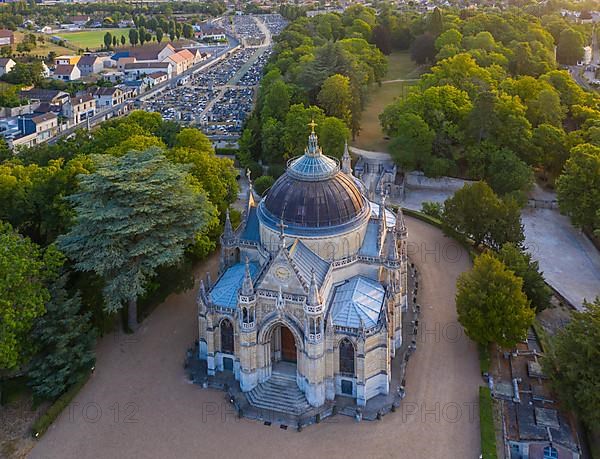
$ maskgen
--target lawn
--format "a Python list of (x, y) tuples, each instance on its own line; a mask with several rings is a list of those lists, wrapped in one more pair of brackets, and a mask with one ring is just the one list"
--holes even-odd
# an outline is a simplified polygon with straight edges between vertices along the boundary
[(394, 52), (388, 58), (388, 70), (382, 85), (373, 87), (370, 92), (365, 108), (362, 114), (360, 133), (352, 144), (358, 148), (375, 151), (386, 151), (389, 141), (385, 139), (379, 120), (379, 116), (383, 111), (395, 98), (405, 96), (409, 87), (415, 83), (414, 81), (395, 81), (398, 80), (418, 78), (421, 72), (421, 68), (411, 61), (409, 52)]
[(87, 48), (92, 49), (101, 48), (104, 44), (104, 35), (109, 31), (112, 35), (116, 35), (120, 46), (120, 38), (123, 34), (128, 41), (129, 28), (113, 28), (111, 29), (101, 29), (71, 32), (66, 32), (53, 34), (65, 40), (70, 44), (78, 48), (85, 49)]

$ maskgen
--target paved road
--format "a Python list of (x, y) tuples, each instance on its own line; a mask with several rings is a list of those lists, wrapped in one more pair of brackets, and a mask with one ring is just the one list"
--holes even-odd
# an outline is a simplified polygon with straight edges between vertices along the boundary
[[(298, 432), (247, 420), (236, 420), (221, 392), (202, 389), (187, 382), (182, 365), (185, 351), (197, 336), (193, 291), (171, 296), (151, 314), (134, 337), (116, 334), (105, 337), (99, 345), (96, 372), (71, 405), (38, 443), (31, 454), (31, 458), (181, 458), (275, 457), (298, 458), (315, 457), (429, 459), (434, 458), (477, 459), (480, 451), (477, 388), (481, 382), (475, 345), (457, 332), (454, 298), (456, 276), (470, 265), (467, 255), (461, 247), (445, 238), (440, 231), (419, 221), (408, 218), (410, 250), (421, 274), (419, 300), (423, 307), (421, 326), (430, 332), (419, 339), (417, 350), (409, 362), (407, 374), (407, 395), (400, 410), (385, 417), (382, 421), (357, 423), (351, 418), (339, 416)], [(218, 257), (214, 256), (199, 272), (216, 267)]]

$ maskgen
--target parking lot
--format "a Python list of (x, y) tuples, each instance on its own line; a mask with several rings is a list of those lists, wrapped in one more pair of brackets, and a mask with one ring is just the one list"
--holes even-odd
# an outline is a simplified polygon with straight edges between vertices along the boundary
[[(164, 119), (176, 121), (186, 124), (196, 126), (213, 139), (236, 141), (239, 138), (244, 122), (253, 109), (256, 93), (265, 66), (272, 52), (271, 36), (280, 33), (288, 22), (283, 17), (277, 14), (254, 16), (235, 16), (230, 24), (229, 19), (221, 19), (227, 24), (219, 24), (246, 46), (228, 54), (226, 58), (202, 72), (197, 74), (187, 83), (148, 99), (144, 103), (144, 110), (161, 113)], [(257, 43), (261, 46), (254, 46), (249, 43)]]

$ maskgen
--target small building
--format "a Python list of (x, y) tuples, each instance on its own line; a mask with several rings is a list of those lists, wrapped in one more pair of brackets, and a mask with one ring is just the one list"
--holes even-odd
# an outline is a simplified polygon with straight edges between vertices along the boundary
[(81, 79), (81, 73), (77, 65), (57, 65), (54, 71), (53, 79), (65, 81), (75, 81)]
[(210, 23), (205, 23), (198, 25), (194, 26), (195, 33), (194, 35), (199, 39), (203, 41), (221, 41), (226, 40), (226, 36), (225, 29)]
[(168, 62), (137, 62), (135, 63), (125, 64), (123, 71), (126, 80), (134, 80), (139, 79), (148, 74), (159, 71), (163, 71), (167, 73), (169, 79), (174, 75), (174, 67), (172, 63)]
[(583, 51), (584, 51), (582, 59), (578, 61), (578, 65), (582, 66), (586, 66), (590, 64), (592, 61), (592, 52), (593, 54), (592, 46), (587, 46), (583, 47)]
[(52, 27), (48, 26), (45, 26), (39, 29), (40, 34), (41, 33), (48, 34), (52, 34), (53, 32), (53, 31)]
[(83, 26), (87, 24), (90, 20), (90, 17), (86, 15), (76, 15), (69, 18), (69, 21), (74, 24), (79, 26)]
[(63, 65), (77, 65), (79, 61), (81, 58), (81, 56), (75, 55), (62, 55), (55, 58), (55, 64), (56, 66)]
[(96, 55), (90, 54), (84, 54), (76, 65), (80, 68), (81, 76), (87, 76), (100, 73), (104, 67), (104, 60), (107, 59)]
[(100, 87), (93, 90), (92, 95), (96, 101), (96, 107), (100, 110), (115, 107), (113, 106), (119, 105), (125, 102), (126, 98), (124, 92), (119, 88), (115, 87), (109, 88), (104, 87)]
[(0, 76), (2, 76), (7, 73), (8, 73), (13, 69), (16, 64), (16, 62), (10, 58), (0, 58)]
[(75, 125), (84, 122), (96, 114), (96, 99), (90, 94), (84, 94), (86, 95), (71, 98), (63, 107), (63, 114), (69, 121), (69, 125)]
[(58, 132), (58, 118), (55, 113), (49, 112), (50, 113), (38, 114), (29, 114), (25, 115), (21, 118), (22, 126), (21, 128), (24, 135), (36, 134), (35, 143), (39, 143), (44, 142), (55, 136)]
[(60, 112), (63, 106), (70, 98), (69, 94), (63, 91), (52, 89), (35, 88), (25, 91), (21, 91), (20, 96), (25, 99), (28, 99), (32, 103), (46, 104), (50, 109), (46, 111), (53, 111)]
[(0, 29), (0, 46), (9, 46), (14, 44), (14, 32), (10, 30), (6, 29)]
[(150, 88), (165, 82), (168, 81), (168, 76), (166, 72), (158, 71), (159, 72), (154, 72), (145, 76), (143, 81), (147, 84)]
[(108, 81), (115, 83), (119, 82), (123, 80), (125, 76), (123, 72), (121, 71), (109, 70), (107, 71), (103, 71), (100, 75), (102, 78)]

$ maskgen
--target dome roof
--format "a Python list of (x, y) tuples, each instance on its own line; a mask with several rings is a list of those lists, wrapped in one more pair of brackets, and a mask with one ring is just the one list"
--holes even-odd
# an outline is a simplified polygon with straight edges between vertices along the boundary
[(352, 179), (352, 178), (341, 172), (337, 172), (334, 176), (321, 181), (301, 181), (286, 173), (278, 179), (269, 191), (264, 202), (266, 209), (277, 220), (283, 220), (284, 224), (305, 227), (327, 227), (340, 225), (348, 222), (361, 215), (367, 203)]
[(270, 220), (281, 221), (287, 226), (313, 228), (323, 228), (337, 226), (347, 223), (364, 216), (368, 203), (365, 196), (360, 191), (352, 177), (340, 171), (338, 160), (323, 155), (317, 141), (317, 137), (313, 129), (304, 155), (289, 162), (287, 172), (279, 178), (271, 188), (263, 201), (264, 208), (270, 215)]

